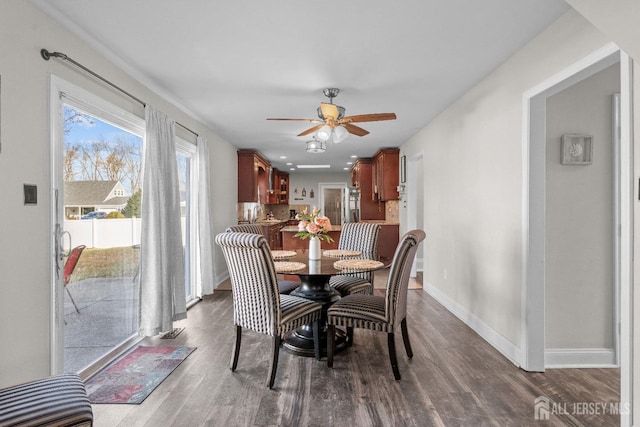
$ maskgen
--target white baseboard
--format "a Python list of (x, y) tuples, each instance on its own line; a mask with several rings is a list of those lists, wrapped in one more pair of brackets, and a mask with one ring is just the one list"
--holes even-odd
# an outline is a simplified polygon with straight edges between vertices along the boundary
[(226, 269), (223, 274), (219, 274), (215, 276), (214, 283), (215, 283), (214, 290), (221, 284), (230, 277), (229, 273)]
[(517, 366), (521, 366), (522, 356), (522, 351), (506, 338), (494, 329), (489, 326), (476, 316), (451, 299), (434, 286), (428, 283), (423, 283), (424, 292), (426, 292), (453, 314), (478, 334), (504, 356)]
[(560, 349), (545, 349), (545, 368), (555, 369), (558, 368), (613, 368), (618, 367), (614, 349), (600, 348), (564, 348)]

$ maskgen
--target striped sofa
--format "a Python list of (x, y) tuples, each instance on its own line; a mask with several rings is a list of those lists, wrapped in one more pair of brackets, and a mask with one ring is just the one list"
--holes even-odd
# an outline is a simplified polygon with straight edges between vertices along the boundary
[(24, 427), (47, 426), (62, 427), (71, 426), (84, 427), (93, 425), (93, 415), (84, 384), (76, 374), (64, 374), (0, 389), (0, 427)]

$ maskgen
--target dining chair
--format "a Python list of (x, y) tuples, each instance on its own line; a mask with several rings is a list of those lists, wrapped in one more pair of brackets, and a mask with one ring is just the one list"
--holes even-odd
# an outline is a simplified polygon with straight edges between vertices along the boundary
[(63, 279), (64, 287), (77, 313), (80, 313), (79, 309), (72, 296), (67, 286), (69, 283), (71, 274), (73, 273), (81, 255), (83, 251), (86, 247), (85, 245), (80, 245), (75, 247), (70, 251), (66, 261), (64, 265), (63, 274)]
[(359, 328), (373, 330), (387, 333), (388, 349), (391, 365), (395, 379), (400, 381), (401, 377), (398, 366), (395, 345), (395, 331), (400, 327), (407, 356), (411, 359), (413, 355), (408, 333), (406, 316), (407, 294), (410, 273), (418, 246), (425, 238), (425, 233), (421, 230), (413, 230), (406, 233), (402, 238), (396, 249), (391, 266), (386, 288), (385, 296), (381, 296), (357, 294), (346, 296), (329, 307), (327, 311), (327, 361), (328, 367), (333, 367), (333, 359), (335, 348), (335, 326), (346, 327), (350, 343), (353, 342), (353, 328)]
[(230, 370), (235, 371), (237, 366), (241, 341), (242, 327), (273, 337), (271, 364), (267, 384), (268, 388), (272, 388), (276, 374), (281, 340), (283, 335), (307, 324), (312, 324), (312, 328), (316, 360), (320, 358), (319, 322), (321, 317), (322, 305), (304, 298), (280, 294), (273, 260), (265, 236), (247, 233), (225, 232), (217, 235), (215, 240), (223, 252), (229, 272), (232, 287), (234, 310), (234, 324), (236, 328), (236, 338)]
[[(225, 232), (239, 232), (264, 235), (262, 231), (262, 227), (256, 224), (238, 224), (236, 225), (232, 225), (227, 228)], [(290, 294), (294, 290), (300, 286), (300, 282), (297, 281), (280, 279), (278, 281), (279, 294)]]
[(259, 234), (264, 235), (262, 227), (256, 224), (251, 224), (242, 224), (232, 225), (227, 228), (225, 232), (241, 232), (246, 233)]
[[(381, 228), (379, 224), (359, 222), (357, 223), (345, 223), (342, 228), (338, 244), (338, 250), (356, 250), (361, 252), (363, 257), (374, 259), (377, 255), (378, 236)], [(373, 294), (374, 271), (366, 272), (352, 273), (333, 276), (329, 281), (330, 286), (338, 291), (343, 296), (354, 294)]]

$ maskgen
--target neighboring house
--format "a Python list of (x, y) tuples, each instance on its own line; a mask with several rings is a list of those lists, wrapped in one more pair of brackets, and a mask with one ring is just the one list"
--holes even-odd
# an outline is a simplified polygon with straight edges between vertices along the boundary
[(79, 219), (81, 216), (94, 211), (100, 211), (107, 212), (120, 211), (125, 207), (129, 198), (124, 187), (120, 181), (72, 181), (64, 183), (64, 199), (65, 217), (69, 219)]

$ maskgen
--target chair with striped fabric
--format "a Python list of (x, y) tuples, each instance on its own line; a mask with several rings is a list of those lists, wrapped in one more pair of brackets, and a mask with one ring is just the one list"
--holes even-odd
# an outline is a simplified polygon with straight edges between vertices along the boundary
[[(338, 244), (338, 250), (356, 250), (362, 252), (362, 256), (374, 259), (377, 255), (378, 236), (381, 228), (379, 224), (358, 222), (360, 223), (345, 223), (342, 228)], [(330, 280), (329, 285), (338, 291), (342, 297), (353, 294), (365, 294), (369, 295), (373, 294), (373, 288), (374, 272), (369, 272), (353, 273), (333, 276)]]
[(346, 326), (348, 335), (353, 335), (353, 328), (360, 328), (383, 332), (387, 333), (388, 348), (390, 360), (395, 379), (400, 381), (401, 377), (398, 367), (395, 346), (395, 331), (400, 327), (406, 352), (409, 359), (413, 356), (407, 328), (406, 313), (408, 284), (411, 269), (419, 243), (425, 239), (425, 233), (421, 230), (412, 230), (405, 234), (396, 248), (387, 283), (385, 296), (380, 296), (356, 294), (347, 296), (338, 301), (327, 309), (327, 363), (329, 367), (333, 367), (333, 358), (335, 346), (335, 326)]
[(242, 327), (273, 337), (272, 360), (267, 383), (270, 389), (273, 385), (277, 368), (281, 338), (285, 334), (307, 324), (312, 324), (316, 360), (320, 358), (319, 323), (321, 316), (321, 305), (306, 299), (289, 295), (283, 295), (278, 292), (278, 284), (273, 260), (265, 236), (246, 233), (225, 232), (217, 235), (215, 241), (222, 249), (229, 272), (232, 287), (234, 310), (234, 324), (236, 328), (236, 338), (230, 370), (236, 371), (241, 341)]
[(49, 426), (64, 427), (68, 426), (83, 427), (93, 426), (93, 417), (92, 408), (88, 398), (84, 384), (76, 374), (65, 374), (28, 382), (0, 389), (0, 426), (18, 426), (22, 427)]
[[(240, 224), (236, 225), (232, 225), (227, 228), (225, 232), (239, 232), (257, 234), (264, 235), (262, 229), (263, 228), (256, 224)], [(278, 283), (279, 293), (288, 295), (294, 290), (300, 286), (300, 282), (298, 281), (278, 279)]]
[(246, 233), (259, 234), (264, 235), (262, 227), (256, 224), (239, 224), (235, 225), (232, 225), (227, 228), (225, 232), (241, 232)]

